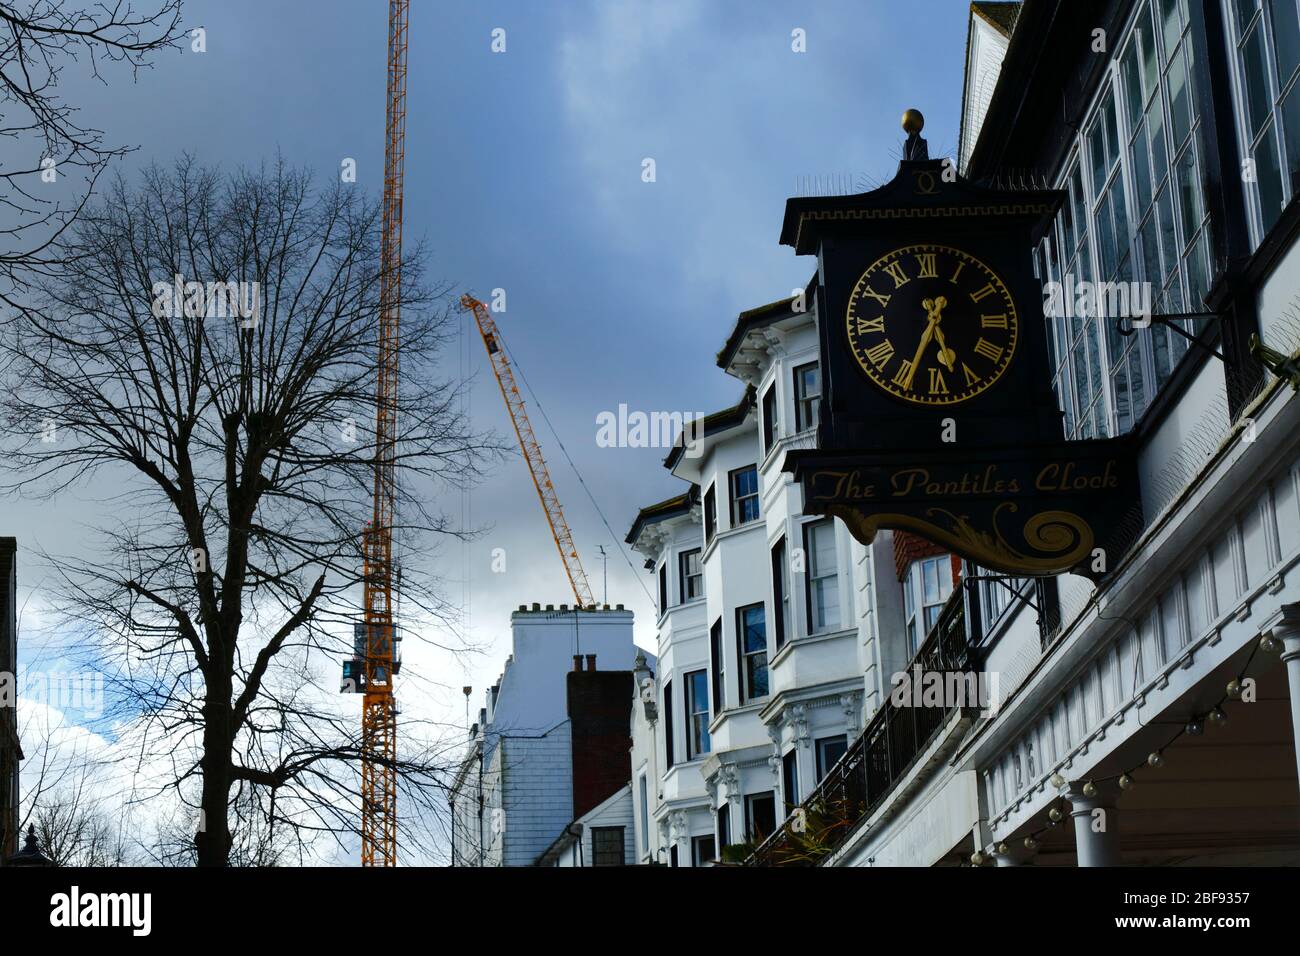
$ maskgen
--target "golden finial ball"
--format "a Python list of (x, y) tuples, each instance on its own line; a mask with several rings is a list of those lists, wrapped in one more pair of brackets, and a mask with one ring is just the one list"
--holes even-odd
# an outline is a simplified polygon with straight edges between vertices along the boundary
[(919, 110), (913, 109), (908, 109), (903, 113), (901, 121), (902, 128), (907, 134), (919, 133), (923, 130), (925, 121), (923, 115)]

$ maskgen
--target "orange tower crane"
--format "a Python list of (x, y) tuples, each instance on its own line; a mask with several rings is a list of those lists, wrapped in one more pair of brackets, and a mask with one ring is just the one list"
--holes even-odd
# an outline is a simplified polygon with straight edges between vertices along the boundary
[(397, 712), (393, 681), (401, 666), (397, 646), (400, 636), (394, 625), (394, 585), (393, 530), (395, 502), (395, 458), (401, 287), (403, 193), (409, 0), (389, 0), (385, 166), (382, 206), (381, 270), (373, 507), (372, 519), (363, 532), (365, 618), (356, 635), (351, 681), (345, 664), (345, 686), (364, 693), (362, 717), (362, 866), (396, 866), (396, 752)]
[(520, 445), (553, 535), (578, 605), (585, 608), (594, 606), (595, 602), (560, 503), (529, 419), (511, 367), (507, 359), (501, 336), (486, 306), (469, 295), (463, 295), (461, 301), (462, 308), (473, 313), (508, 410)]

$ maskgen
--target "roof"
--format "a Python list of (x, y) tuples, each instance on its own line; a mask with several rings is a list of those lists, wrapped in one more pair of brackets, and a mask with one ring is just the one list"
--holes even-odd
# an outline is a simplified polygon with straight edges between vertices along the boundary
[(637, 517), (625, 539), (626, 543), (633, 544), (647, 525), (689, 513), (690, 509), (698, 499), (699, 486), (692, 484), (685, 493), (642, 508), (638, 512)]
[[(717, 353), (716, 360), (717, 366), (725, 370), (734, 359), (747, 333), (756, 328), (768, 325), (790, 315), (796, 297), (792, 296), (739, 313), (734, 327), (722, 349)], [(817, 277), (815, 273), (807, 284), (804, 294), (805, 302), (810, 302), (813, 296)]]
[(979, 16), (1009, 39), (1013, 31), (1022, 7), (1020, 0), (1014, 0), (1014, 2), (972, 2), (970, 8), (972, 13)]
[[(752, 385), (747, 387), (741, 399), (736, 405), (705, 416), (702, 420), (702, 434), (696, 434), (694, 438), (707, 437), (743, 423), (755, 405), (755, 390)], [(664, 461), (664, 466), (670, 470), (676, 467), (685, 451), (685, 430)], [(692, 431), (696, 430), (692, 423)]]

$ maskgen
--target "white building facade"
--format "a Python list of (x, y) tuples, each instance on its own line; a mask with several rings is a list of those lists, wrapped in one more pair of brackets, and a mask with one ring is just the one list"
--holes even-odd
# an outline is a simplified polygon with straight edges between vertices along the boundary
[[(816, 447), (819, 346), (810, 292), (741, 314), (718, 363), (747, 388), (740, 404), (713, 416), (666, 463), (687, 486), (680, 497), (643, 510), (629, 536), (660, 584), (659, 671), (642, 689), (634, 715), (632, 798), (639, 860), (696, 865), (695, 842), (711, 830), (720, 860), (753, 864), (851, 866), (1293, 864), (1300, 861), (1300, 756), (1300, 361), (1300, 10), (1294, 0), (1113, 0), (1103, 3), (974, 3), (958, 166), (973, 181), (1043, 180), (1066, 193), (1061, 212), (1033, 256), (1040, 281), (1146, 282), (1156, 321), (1129, 326), (1101, 316), (1047, 317), (1052, 375), (1067, 438), (1131, 437), (1137, 448), (1142, 516), (1135, 543), (1094, 582), (1074, 574), (1024, 580), (981, 570), (909, 535), (882, 533), (863, 546), (837, 521), (803, 516), (801, 490), (782, 469), (786, 451)], [(890, 700), (903, 674), (957, 676), (971, 695)]]

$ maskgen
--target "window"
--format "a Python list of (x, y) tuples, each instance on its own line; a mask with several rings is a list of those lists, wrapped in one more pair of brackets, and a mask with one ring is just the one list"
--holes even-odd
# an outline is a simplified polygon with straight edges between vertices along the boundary
[[(1208, 209), (1202, 194), (1198, 145), (1199, 118), (1191, 90), (1192, 51), (1184, 0), (1148, 0), (1139, 4), (1090, 113), (1085, 119), (1058, 186), (1068, 193), (1051, 235), (1043, 240), (1034, 258), (1041, 281), (1058, 283), (1064, 293), (1046, 318), (1055, 389), (1068, 439), (1105, 437), (1130, 431), (1170, 375), (1189, 345), (1181, 335), (1160, 324), (1124, 337), (1113, 328), (1117, 306), (1148, 289), (1151, 313), (1172, 314), (1204, 311), (1203, 297), (1208, 288)], [(1121, 283), (1127, 291), (1085, 301), (1078, 298), (1080, 283)], [(1182, 320), (1185, 332), (1200, 332), (1201, 320)]]
[(1012, 578), (995, 571), (974, 567), (972, 569), (977, 578), (981, 615), (984, 633), (988, 634), (1002, 616), (1012, 605), (1017, 603), (1017, 596), (1029, 582), (1029, 578)]
[(762, 793), (745, 795), (746, 839), (758, 843), (765, 839), (774, 832), (776, 827), (775, 796), (772, 791)]
[(664, 700), (663, 712), (664, 716), (665, 748), (665, 770), (674, 767), (675, 754), (673, 697), (671, 681), (665, 681), (663, 690)]
[(709, 835), (692, 837), (691, 841), (692, 853), (692, 866), (699, 867), (708, 865), (716, 860), (714, 835)]
[(661, 616), (668, 610), (669, 604), (668, 600), (667, 565), (666, 561), (659, 566), (658, 576), (659, 598), (659, 615)]
[(710, 751), (710, 738), (708, 729), (710, 721), (707, 674), (704, 669), (685, 674), (685, 709), (687, 736), (687, 759), (691, 760)]
[(804, 545), (807, 558), (807, 609), (810, 634), (838, 629), (841, 625), (837, 565), (836, 538), (833, 520), (827, 519), (804, 526)]
[(773, 598), (773, 606), (775, 610), (775, 645), (778, 649), (782, 647), (791, 627), (788, 576), (788, 563), (786, 559), (786, 539), (783, 535), (771, 549), (771, 563)]
[(679, 585), (682, 603), (703, 597), (703, 579), (700, 559), (701, 555), (700, 549), (691, 549), (680, 554), (679, 561)]
[(775, 384), (773, 382), (764, 393), (761, 404), (762, 410), (762, 445), (764, 456), (769, 452), (779, 432), (778, 426), (776, 402), (777, 396)]
[(678, 866), (678, 848), (675, 842), (670, 846), (669, 855), (669, 866), (674, 868)]
[(712, 674), (712, 690), (713, 712), (718, 713), (725, 709), (724, 661), (722, 651), (722, 622), (720, 617), (713, 624), (710, 629), (710, 659)]
[(731, 506), (731, 526), (736, 527), (758, 519), (760, 515), (757, 469), (752, 465), (730, 472)]
[(648, 802), (648, 784), (646, 774), (640, 774), (639, 781), (641, 839), (641, 848), (643, 853), (647, 853), (649, 849), (649, 825)]
[(815, 362), (794, 368), (793, 373), (795, 397), (796, 431), (802, 431), (816, 427), (821, 393), (819, 365)]
[(740, 699), (742, 704), (768, 694), (767, 649), (765, 626), (764, 607), (761, 603), (737, 609), (737, 631), (738, 659), (740, 667)]
[(713, 539), (716, 529), (716, 501), (715, 486), (710, 485), (704, 496), (704, 516), (705, 538), (706, 544)]
[(1258, 247), (1296, 191), (1300, 164), (1300, 96), (1295, 79), (1300, 63), (1300, 21), (1296, 0), (1238, 0), (1225, 4), (1229, 24), (1228, 33), (1232, 62), (1237, 136), (1241, 159), (1253, 167), (1254, 177), (1243, 177), (1248, 200), (1252, 245)]
[(820, 739), (815, 742), (816, 758), (816, 770), (819, 783), (847, 751), (847, 735), (839, 735)]
[(731, 844), (730, 821), (730, 801), (726, 801), (718, 808), (717, 817), (717, 835), (720, 847), (725, 848)]
[(625, 864), (624, 847), (624, 827), (592, 827), (591, 832), (592, 866), (621, 866)]
[(782, 757), (782, 775), (786, 816), (799, 804), (798, 772), (797, 763), (797, 749), (793, 749)]
[(939, 615), (953, 588), (952, 558), (946, 554), (913, 562), (909, 567), (904, 583), (905, 613), (907, 620), (907, 629), (909, 657), (914, 656), (926, 636), (937, 622)]

